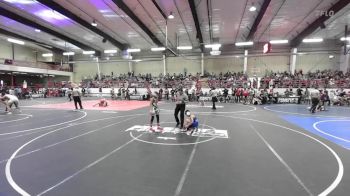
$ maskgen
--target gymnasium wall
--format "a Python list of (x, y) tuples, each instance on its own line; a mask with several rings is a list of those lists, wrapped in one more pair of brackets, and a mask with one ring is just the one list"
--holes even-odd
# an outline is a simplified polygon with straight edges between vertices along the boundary
[[(8, 41), (0, 40), (0, 59), (12, 59), (19, 61), (25, 61), (32, 62), (41, 61), (45, 61), (47, 62), (52, 60), (53, 59), (49, 57), (47, 58), (42, 56), (43, 53), (47, 53), (47, 52), (32, 48), (25, 45), (21, 45), (9, 43)], [(12, 52), (14, 49), (14, 58), (13, 58), (13, 54)]]
[(226, 57), (228, 58), (209, 58), (205, 59), (204, 64), (204, 70), (210, 73), (219, 73), (221, 72), (226, 73), (227, 71), (234, 72), (239, 72), (243, 71), (244, 59), (245, 58), (230, 57)]
[[(98, 73), (97, 64), (96, 62), (76, 62), (74, 65), (74, 72), (73, 81), (76, 82), (80, 82), (82, 79), (91, 77), (92, 78)], [(102, 74), (110, 75), (112, 71), (114, 75), (118, 75), (122, 73), (126, 73), (129, 71), (128, 62), (110, 62), (108, 63), (99, 63), (101, 75)]]
[(249, 75), (253, 75), (262, 76), (268, 71), (279, 72), (289, 71), (290, 60), (290, 56), (289, 55), (281, 56), (263, 56), (249, 57), (248, 60), (248, 65), (247, 70)]
[(328, 54), (306, 54), (304, 55), (298, 55), (296, 61), (296, 70), (298, 70), (302, 69), (304, 73), (308, 72), (309, 71), (313, 72), (317, 70), (323, 70), (328, 69), (335, 70), (339, 70), (340, 62), (340, 55), (334, 55), (334, 58), (330, 59)]
[[(247, 74), (252, 75), (263, 76), (268, 71), (281, 72), (285, 71), (289, 72), (290, 59), (290, 55), (267, 55), (265, 56), (254, 56), (248, 57), (248, 61)], [(302, 69), (304, 72), (328, 69), (339, 69), (339, 55), (334, 55), (334, 59), (329, 59), (329, 54), (308, 54), (304, 55), (297, 55), (296, 70)], [(222, 72), (225, 73), (228, 71), (235, 72), (239, 72), (243, 71), (244, 58), (231, 56), (229, 57), (221, 56), (219, 57), (205, 56), (204, 61), (204, 71), (211, 73), (218, 73)], [(201, 56), (196, 57), (166, 57), (166, 71), (171, 74), (176, 73), (183, 73), (185, 72), (195, 74), (201, 71)], [(132, 70), (137, 74), (153, 73), (151, 75), (158, 75), (163, 72), (163, 62), (159, 56), (159, 60), (150, 61), (132, 62)], [(95, 62), (76, 62), (74, 68), (75, 82), (81, 81), (82, 78), (88, 76), (94, 76), (97, 72), (97, 67)], [(121, 73), (127, 73), (129, 70), (128, 62), (111, 62), (109, 63), (100, 63), (101, 74), (105, 74), (109, 75), (113, 71), (115, 76)]]
[(161, 73), (163, 73), (163, 61), (161, 60), (156, 60), (154, 61), (149, 61), (133, 62), (132, 64), (132, 68), (135, 74), (142, 73), (152, 73), (152, 75), (157, 75), (157, 76)]
[(167, 72), (171, 74), (176, 73), (183, 73), (186, 71), (189, 75), (189, 73), (196, 74), (197, 72), (201, 72), (201, 62), (200, 57), (185, 57), (187, 58), (181, 57), (171, 57), (166, 59), (166, 68)]
[(6, 41), (7, 42), (0, 40), (0, 46), (1, 44), (0, 51), (0, 58), (5, 59), (12, 59), (12, 44)]

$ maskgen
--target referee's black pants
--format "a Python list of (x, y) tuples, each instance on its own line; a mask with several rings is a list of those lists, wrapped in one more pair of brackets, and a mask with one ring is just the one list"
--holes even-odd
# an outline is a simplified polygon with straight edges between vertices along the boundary
[(310, 109), (311, 112), (314, 113), (315, 113), (315, 111), (317, 107), (317, 106), (319, 103), (319, 99), (317, 98), (312, 98), (311, 101), (312, 105)]
[(75, 104), (75, 108), (78, 109), (77, 104), (78, 103), (80, 107), (80, 109), (83, 109), (80, 97), (78, 96), (73, 96), (74, 104)]
[(178, 113), (180, 112), (181, 123), (181, 127), (179, 128), (183, 128), (184, 120), (184, 114), (185, 108), (185, 104), (176, 104), (175, 112), (174, 113), (175, 119), (177, 123), (178, 126), (180, 123), (180, 121), (178, 117)]

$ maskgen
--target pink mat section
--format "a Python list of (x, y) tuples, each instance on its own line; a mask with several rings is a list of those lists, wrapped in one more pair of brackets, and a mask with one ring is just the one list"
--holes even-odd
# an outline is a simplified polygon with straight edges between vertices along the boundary
[[(128, 101), (112, 100), (108, 100), (108, 106), (106, 107), (99, 107), (98, 105), (94, 107), (92, 107), (100, 101), (96, 100), (91, 100), (89, 101), (84, 101), (83, 100), (82, 105), (85, 110), (103, 110), (124, 111), (128, 111), (137, 109), (149, 106), (149, 101)], [(63, 109), (75, 109), (74, 103), (73, 101), (71, 102), (60, 103), (54, 104), (34, 105), (30, 107), (37, 108), (42, 108)], [(78, 107), (79, 109), (79, 104)]]

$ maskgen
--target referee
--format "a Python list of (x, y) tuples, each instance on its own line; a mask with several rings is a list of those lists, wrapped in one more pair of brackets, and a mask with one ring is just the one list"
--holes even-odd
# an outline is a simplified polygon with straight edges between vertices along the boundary
[(176, 94), (175, 100), (176, 102), (176, 106), (174, 114), (176, 122), (177, 122), (176, 126), (177, 128), (180, 124), (180, 121), (178, 117), (178, 113), (181, 112), (180, 115), (181, 120), (181, 124), (180, 129), (183, 129), (184, 121), (184, 117), (185, 107), (186, 107), (185, 105), (188, 101), (188, 97), (185, 93), (184, 95), (182, 88), (181, 90), (180, 88)]
[(318, 89), (316, 87), (316, 89), (311, 91), (310, 93), (312, 106), (311, 105), (310, 111), (311, 113), (315, 113), (315, 112), (317, 108), (318, 103), (319, 105), (319, 100), (320, 94)]
[(81, 99), (81, 95), (79, 91), (79, 89), (77, 86), (73, 89), (72, 94), (76, 110), (78, 110), (77, 103), (79, 104), (81, 110), (82, 108), (83, 110)]

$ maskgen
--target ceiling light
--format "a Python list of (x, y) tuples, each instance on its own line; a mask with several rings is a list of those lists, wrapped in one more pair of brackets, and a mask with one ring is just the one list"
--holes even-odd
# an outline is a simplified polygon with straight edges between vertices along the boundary
[(347, 38), (343, 37), (339, 40), (344, 41), (350, 41), (350, 37), (345, 37)]
[(140, 52), (142, 50), (140, 49), (127, 49), (128, 54), (129, 53), (136, 52)]
[(329, 55), (329, 59), (333, 59), (334, 57), (334, 55)]
[(54, 55), (51, 53), (46, 53), (42, 54), (42, 57), (52, 57)]
[(315, 38), (311, 39), (303, 39), (302, 42), (306, 43), (310, 43), (323, 42), (323, 39), (321, 38)]
[(270, 43), (273, 44), (286, 44), (290, 41), (286, 40), (271, 40)]
[(93, 22), (90, 24), (95, 27), (97, 26), (97, 24), (95, 20), (94, 19)]
[(7, 41), (9, 42), (18, 44), (23, 45), (25, 44), (25, 42), (18, 40), (10, 38), (8, 38)]
[(107, 54), (112, 54), (117, 53), (117, 50), (104, 50), (104, 53)]
[(141, 62), (143, 60), (137, 59), (132, 61), (136, 62)]
[(212, 48), (214, 50), (218, 50), (221, 46), (221, 44), (209, 44), (205, 45), (205, 48)]
[(235, 45), (238, 46), (249, 46), (253, 45), (253, 42), (236, 42)]
[(174, 19), (174, 16), (172, 12), (170, 12), (170, 16), (169, 14), (168, 19)]
[(192, 46), (178, 46), (177, 49), (180, 50), (191, 50), (192, 48)]
[(257, 8), (255, 6), (251, 6), (249, 9), (249, 11), (253, 12), (256, 11)]
[(160, 47), (156, 48), (151, 48), (151, 51), (164, 51), (165, 49), (165, 47)]
[(110, 58), (108, 57), (106, 57), (106, 60), (110, 60)]
[(41, 32), (41, 30), (39, 29), (35, 29), (35, 32)]
[(38, 3), (36, 1), (28, 0), (5, 0), (3, 1), (11, 3), (26, 4), (31, 4)]
[(83, 51), (83, 54), (86, 55), (91, 55), (95, 54), (95, 51)]
[(44, 10), (40, 10), (34, 14), (44, 19), (45, 20), (65, 20), (69, 19), (65, 16), (54, 10), (48, 9)]
[(64, 52), (63, 55), (66, 56), (71, 56), (75, 54), (74, 52)]
[(220, 55), (221, 53), (221, 51), (216, 50), (214, 51), (210, 51), (210, 54), (214, 56)]

